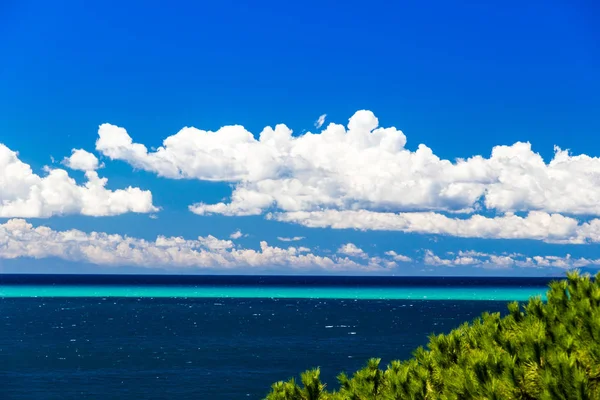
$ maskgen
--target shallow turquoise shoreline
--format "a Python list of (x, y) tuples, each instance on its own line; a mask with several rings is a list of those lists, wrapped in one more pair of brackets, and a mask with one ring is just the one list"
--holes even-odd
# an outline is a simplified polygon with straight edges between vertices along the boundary
[(145, 298), (273, 298), (334, 299), (381, 300), (456, 300), (509, 301), (525, 301), (534, 296), (540, 296), (544, 299), (547, 288), (543, 287), (507, 288), (473, 287), (460, 288), (420, 287), (411, 288), (403, 287), (385, 287), (379, 288), (365, 287), (361, 288), (335, 287), (282, 287), (266, 286), (234, 287), (212, 286), (111, 286), (104, 285), (90, 286), (14, 285), (0, 285), (0, 297), (8, 298), (55, 297), (122, 297)]

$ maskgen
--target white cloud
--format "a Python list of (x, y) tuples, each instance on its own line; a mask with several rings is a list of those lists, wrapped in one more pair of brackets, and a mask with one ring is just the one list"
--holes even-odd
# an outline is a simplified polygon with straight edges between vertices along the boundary
[[(548, 164), (526, 143), (518, 142), (510, 146), (500, 145), (493, 148), (489, 157), (479, 155), (453, 161), (439, 158), (425, 145), (421, 144), (413, 151), (405, 148), (406, 136), (394, 127), (380, 128), (378, 120), (371, 111), (360, 110), (350, 118), (347, 128), (338, 124), (330, 124), (319, 133), (308, 133), (296, 136), (284, 124), (265, 128), (257, 138), (241, 126), (225, 126), (215, 132), (186, 128), (165, 139), (162, 147), (149, 151), (144, 145), (134, 142), (125, 129), (107, 123), (100, 126), (96, 149), (106, 157), (125, 161), (133, 166), (170, 178), (231, 182), (234, 186), (230, 201), (215, 204), (197, 203), (189, 206), (190, 211), (200, 215), (219, 214), (230, 216), (257, 215), (272, 211), (276, 220), (299, 223), (311, 227), (323, 227), (391, 230), (470, 237), (543, 240), (549, 242), (583, 243), (600, 242), (600, 220), (580, 223), (573, 215), (600, 215), (600, 158), (584, 155), (575, 155), (556, 147), (554, 156)], [(468, 214), (469, 218), (450, 218), (439, 212)], [(526, 217), (513, 216), (514, 211), (528, 213)]]
[(281, 158), (286, 156), (281, 150), (280, 146), (285, 144), (286, 136), (291, 136), (291, 131), (283, 125), (277, 126), (275, 131), (269, 128), (263, 131), (261, 141), (255, 140), (253, 136), (241, 126), (226, 126), (215, 132), (202, 131), (195, 128), (185, 128), (165, 140), (162, 147), (149, 152), (145, 145), (134, 143), (124, 128), (104, 123), (99, 129), (99, 137), (96, 143), (96, 149), (109, 158), (126, 161), (137, 168), (154, 172), (161, 176), (172, 178), (191, 178), (212, 181), (237, 181), (246, 180), (255, 181), (277, 175), (276, 169), (283, 162)]
[(96, 171), (87, 170), (85, 174), (86, 181), (83, 185), (79, 185), (68, 174), (65, 170), (45, 167), (46, 175), (42, 177), (34, 173), (29, 165), (19, 161), (18, 154), (0, 143), (0, 217), (8, 218), (13, 217), (38, 217), (43, 218), (56, 215), (77, 214), (92, 216), (104, 216), (124, 214), (129, 212), (142, 213), (150, 213), (158, 210), (152, 203), (152, 192), (130, 187), (124, 189), (112, 190), (106, 189), (107, 179), (99, 177)]
[(278, 237), (276, 238), (280, 241), (287, 242), (299, 241), (305, 239), (305, 237), (301, 236), (296, 236), (294, 237)]
[(288, 267), (292, 269), (308, 270), (321, 269), (329, 271), (375, 271), (388, 268), (389, 264), (375, 264), (370, 259), (368, 263), (360, 264), (345, 257), (335, 256), (326, 257), (311, 253), (309, 248), (283, 248), (270, 246), (264, 241), (260, 242), (260, 250), (235, 248), (232, 241), (219, 239), (213, 236), (200, 237), (195, 240), (189, 240), (179, 237), (169, 237), (159, 236), (153, 241), (112, 234), (94, 232), (88, 233), (76, 230), (56, 231), (44, 226), (36, 227), (21, 219), (12, 219), (0, 225), (0, 258), (10, 259), (19, 257), (44, 258), (54, 257), (75, 262), (84, 262), (108, 266), (135, 266), (151, 268), (176, 268), (219, 269), (224, 270), (243, 267), (261, 269)]
[(600, 259), (582, 258), (573, 258), (569, 253), (565, 256), (555, 256), (551, 255), (539, 256), (528, 256), (518, 253), (513, 253), (495, 254), (472, 251), (460, 251), (456, 254), (452, 253), (448, 253), (451, 257), (442, 258), (434, 253), (430, 250), (425, 250), (423, 259), (423, 263), (427, 265), (456, 267), (454, 266), (472, 266), (492, 269), (517, 267), (524, 268), (548, 268), (552, 267), (556, 268), (569, 269), (590, 266), (600, 266)]
[(326, 209), (385, 211), (473, 211), (481, 208), (502, 213), (516, 211), (540, 211), (555, 213), (600, 215), (600, 158), (583, 155), (570, 155), (567, 151), (556, 148), (554, 158), (547, 164), (526, 142), (493, 147), (488, 158), (478, 155), (462, 160), (452, 161), (439, 158), (431, 149), (421, 143), (414, 152), (405, 148), (406, 136), (395, 128), (378, 128), (379, 122), (372, 112), (361, 109), (350, 118), (347, 129), (340, 124), (330, 124), (319, 134), (308, 133), (295, 137), (285, 125), (264, 128), (257, 139), (241, 126), (226, 126), (215, 132), (186, 128), (164, 140), (163, 145), (155, 151), (149, 151), (144, 145), (134, 142), (125, 129), (108, 124), (100, 126), (96, 149), (108, 158), (123, 160), (136, 167), (167, 177), (233, 182), (236, 186), (230, 202), (215, 205), (197, 204), (190, 209), (201, 214), (247, 215), (258, 214), (271, 207), (286, 212)]
[[(436, 255), (430, 250), (426, 250), (423, 260), (424, 264), (428, 265), (445, 266), (465, 266), (482, 265), (486, 263), (480, 259), (467, 254), (460, 254), (457, 256), (450, 259), (440, 257)], [(496, 257), (491, 255), (490, 255), (490, 257)]]
[(308, 227), (321, 228), (400, 231), (411, 233), (448, 235), (469, 238), (520, 239), (531, 239), (554, 243), (569, 243), (576, 244), (600, 242), (600, 219), (594, 219), (585, 223), (579, 223), (576, 219), (556, 214), (550, 214), (534, 210), (524, 217), (511, 214), (492, 218), (479, 215), (473, 215), (467, 218), (449, 217), (435, 212), (385, 213), (362, 210), (356, 211), (345, 211), (327, 210), (309, 212), (303, 211), (271, 214), (266, 217), (280, 221), (300, 224)]
[(392, 250), (385, 252), (385, 255), (387, 255), (391, 257), (396, 261), (401, 262), (409, 262), (413, 261), (412, 258), (401, 254), (399, 254)]
[(227, 204), (225, 203), (210, 204), (200, 203), (194, 204), (189, 206), (190, 211), (196, 214), (201, 215), (219, 214), (227, 216), (243, 216), (258, 215), (262, 214), (263, 209), (267, 208), (273, 203), (272, 199), (265, 195), (257, 192), (249, 191), (240, 188), (235, 190), (232, 196), (233, 201)]
[(576, 258), (568, 254), (564, 256), (546, 255), (531, 256), (515, 253), (494, 254), (474, 251), (460, 251), (441, 258), (430, 250), (425, 250), (422, 258), (415, 260), (392, 251), (385, 252), (387, 259), (370, 255), (352, 243), (347, 243), (338, 250), (338, 254), (327, 256), (316, 254), (308, 247), (292, 247), (284, 248), (270, 246), (261, 240), (259, 250), (235, 247), (233, 241), (220, 239), (210, 235), (191, 240), (180, 237), (159, 236), (153, 241), (119, 235), (95, 232), (87, 233), (78, 230), (56, 231), (44, 226), (34, 227), (24, 219), (12, 219), (0, 225), (0, 259), (29, 258), (56, 258), (76, 262), (92, 263), (102, 266), (134, 266), (148, 268), (187, 269), (217, 269), (225, 271), (242, 268), (261, 270), (288, 268), (293, 271), (298, 270), (309, 271), (319, 269), (332, 272), (339, 271), (387, 272), (398, 267), (397, 261), (448, 267), (465, 266), (488, 268), (561, 268), (565, 269), (589, 266), (600, 266), (600, 259)]
[(242, 233), (241, 230), (238, 229), (238, 230), (234, 232), (230, 235), (230, 239), (231, 239), (235, 240), (248, 235)]
[(99, 162), (97, 158), (94, 154), (88, 152), (82, 149), (73, 149), (71, 156), (64, 159), (62, 163), (73, 170), (92, 171), (99, 169)]
[(216, 251), (230, 249), (234, 247), (233, 241), (229, 240), (222, 240), (215, 237), (211, 235), (204, 237), (199, 237), (198, 240), (201, 244), (207, 248), (207, 249)]
[(327, 115), (328, 114), (324, 114), (320, 116), (319, 117), (315, 122), (314, 126), (318, 129), (320, 129), (323, 125), (325, 122)]
[(369, 256), (362, 249), (357, 247), (354, 243), (348, 243), (343, 245), (337, 250), (337, 253), (346, 255), (354, 257), (359, 257), (366, 258)]
[(443, 259), (436, 255), (430, 250), (426, 250), (425, 253), (424, 259), (424, 263), (427, 265), (444, 266), (453, 266), (453, 264), (452, 260), (448, 259)]

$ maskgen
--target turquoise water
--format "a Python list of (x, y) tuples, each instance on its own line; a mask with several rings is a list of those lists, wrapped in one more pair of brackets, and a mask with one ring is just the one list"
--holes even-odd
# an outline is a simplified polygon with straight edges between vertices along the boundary
[(464, 287), (336, 287), (288, 287), (266, 286), (236, 286), (232, 287), (216, 286), (141, 286), (79, 285), (0, 285), (0, 297), (9, 298), (38, 297), (114, 297), (159, 298), (288, 298), (311, 299), (404, 300), (472, 300), (525, 301), (532, 296), (540, 296), (545, 299), (546, 287)]

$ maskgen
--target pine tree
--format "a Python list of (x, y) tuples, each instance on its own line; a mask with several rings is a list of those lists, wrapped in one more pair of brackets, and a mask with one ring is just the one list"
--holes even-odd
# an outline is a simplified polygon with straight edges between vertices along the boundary
[(515, 302), (508, 304), (508, 313), (504, 318), (498, 313), (493, 314), (485, 313), (470, 324), (466, 323), (446, 334), (431, 336), (427, 348), (419, 347), (414, 353), (412, 359), (405, 361), (392, 361), (385, 370), (380, 369), (380, 359), (370, 359), (366, 366), (349, 377), (343, 373), (338, 376), (340, 390), (328, 393), (320, 379), (320, 369), (309, 370), (301, 375), (302, 388), (293, 380), (275, 383), (266, 400), (398, 400), (402, 399), (421, 400), (497, 400), (512, 399), (525, 400), (600, 400), (600, 273), (593, 279), (588, 275), (570, 272), (566, 280), (551, 282), (545, 303), (538, 297), (531, 298), (524, 307)]

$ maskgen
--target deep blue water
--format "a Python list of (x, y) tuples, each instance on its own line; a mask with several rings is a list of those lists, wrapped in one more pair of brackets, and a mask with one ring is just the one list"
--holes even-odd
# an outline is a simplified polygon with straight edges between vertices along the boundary
[[(407, 359), (417, 346), (426, 344), (428, 334), (445, 332), (487, 311), (505, 313), (506, 303), (493, 301), (305, 299), (165, 298), (64, 298), (0, 298), (0, 399), (7, 399), (260, 399), (266, 394), (272, 382), (294, 376), (304, 369), (320, 366), (325, 381), (334, 386), (336, 374), (343, 370), (351, 372), (361, 367), (369, 357), (382, 357), (384, 364), (393, 359)], [(541, 281), (504, 280), (502, 284), (518, 287), (545, 284)], [(35, 283), (35, 279), (27, 280), (3, 277), (0, 284)], [(62, 284), (81, 284), (88, 277)], [(487, 283), (491, 288), (498, 284), (478, 281), (477, 287)], [(57, 283), (44, 276), (42, 284)], [(261, 284), (282, 284), (281, 279), (276, 282), (268, 281)], [(361, 284), (361, 278), (345, 284)], [(472, 281), (462, 278), (467, 289)], [(430, 279), (426, 287), (436, 287)], [(390, 280), (383, 280), (381, 285), (388, 285)], [(440, 287), (446, 287), (448, 281), (443, 281)], [(156, 284), (148, 281), (135, 284)]]

